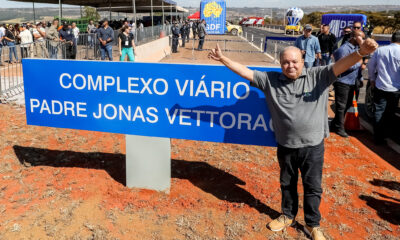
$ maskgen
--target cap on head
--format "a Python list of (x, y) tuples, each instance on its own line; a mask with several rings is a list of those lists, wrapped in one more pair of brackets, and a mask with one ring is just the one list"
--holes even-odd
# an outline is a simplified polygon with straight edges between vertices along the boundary
[(306, 24), (304, 27), (304, 30), (312, 30), (312, 26), (310, 24)]

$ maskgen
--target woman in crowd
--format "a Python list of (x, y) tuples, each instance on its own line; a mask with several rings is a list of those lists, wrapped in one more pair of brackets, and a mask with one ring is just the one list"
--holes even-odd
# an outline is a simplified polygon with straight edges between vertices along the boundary
[(125, 60), (125, 56), (128, 55), (128, 57), (129, 61), (134, 62), (135, 58), (134, 50), (135, 48), (134, 37), (132, 33), (131, 32), (131, 27), (124, 25), (121, 29), (121, 31), (119, 35), (119, 45), (120, 57), (120, 61), (124, 61)]
[[(18, 59), (16, 48), (16, 44), (17, 36), (18, 36), (16, 31), (12, 25), (9, 25), (7, 29), (6, 28), (6, 33), (4, 38), (6, 43), (9, 48), (9, 63), (12, 64), (13, 62), (15, 63), (19, 60)], [(14, 61), (12, 55), (14, 54), (15, 61)]]

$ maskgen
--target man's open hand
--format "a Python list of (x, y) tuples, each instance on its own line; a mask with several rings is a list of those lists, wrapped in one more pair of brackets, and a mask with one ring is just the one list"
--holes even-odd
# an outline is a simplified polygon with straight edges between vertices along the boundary
[(359, 53), (364, 56), (364, 55), (368, 55), (372, 53), (379, 47), (378, 43), (374, 40), (370, 38), (367, 38), (360, 46)]
[(213, 49), (209, 52), (208, 57), (209, 58), (210, 58), (217, 61), (221, 61), (221, 59), (223, 56), (222, 52), (218, 44), (217, 44), (215, 49)]

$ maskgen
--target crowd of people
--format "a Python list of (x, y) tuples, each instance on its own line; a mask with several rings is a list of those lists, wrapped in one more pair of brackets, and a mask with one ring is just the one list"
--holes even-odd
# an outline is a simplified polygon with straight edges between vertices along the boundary
[[(364, 84), (362, 71), (368, 68), (369, 80), (373, 88), (375, 113), (374, 136), (376, 144), (385, 144), (385, 138), (393, 134), (395, 114), (396, 109), (399, 103), (400, 79), (399, 75), (400, 71), (400, 59), (399, 32), (394, 32), (392, 39), (392, 44), (388, 46), (382, 47), (372, 57), (368, 55), (362, 57), (362, 59), (343, 73), (338, 76), (338, 80), (333, 85), (334, 93), (331, 91), (332, 97), (334, 94), (335, 105), (335, 116), (330, 125), (330, 130), (345, 138), (348, 136), (344, 126), (346, 113), (353, 103), (354, 94), (357, 100), (359, 95), (359, 90)], [(296, 39), (295, 46), (300, 49), (303, 57), (305, 68), (329, 65), (333, 60), (336, 62), (345, 57), (353, 53), (358, 51), (361, 43), (368, 37), (369, 33), (363, 31), (363, 27), (361, 22), (354, 22), (353, 26), (348, 26), (343, 29), (343, 34), (338, 40), (330, 31), (329, 25), (321, 25), (320, 30), (315, 37), (311, 33), (312, 29), (311, 25), (305, 25), (303, 35)], [(384, 75), (384, 78), (378, 77)]]
[[(76, 23), (70, 23), (66, 22), (60, 23), (58, 19), (55, 19), (51, 22), (43, 22), (16, 24), (0, 24), (0, 65), (4, 66), (2, 55), (4, 46), (9, 49), (9, 57), (8, 64), (18, 63), (22, 58), (45, 58), (58, 59), (60, 50), (63, 59), (76, 59), (79, 36), (81, 33)], [(142, 21), (137, 21), (138, 29), (134, 22), (126, 20), (117, 21), (115, 20), (110, 23), (106, 20), (99, 22), (95, 24), (93, 20), (90, 20), (86, 29), (86, 38), (89, 48), (99, 47), (100, 52), (100, 56), (102, 60), (108, 59), (113, 61), (112, 52), (112, 46), (117, 42), (121, 59), (125, 60), (126, 54), (129, 61), (134, 61), (134, 50), (135, 46), (134, 37), (137, 31), (143, 31), (144, 25)], [(119, 29), (118, 40), (115, 40), (114, 31)]]
[(172, 28), (171, 26), (172, 38), (172, 53), (178, 53), (179, 38), (181, 38), (181, 43), (182, 41), (181, 47), (185, 47), (185, 43), (189, 41), (191, 33), (194, 40), (197, 36), (199, 40), (198, 48), (197, 46), (196, 50), (201, 51), (203, 50), (204, 40), (205, 42), (205, 36), (207, 35), (206, 26), (206, 22), (203, 18), (203, 20), (187, 21), (184, 22), (174, 21)]

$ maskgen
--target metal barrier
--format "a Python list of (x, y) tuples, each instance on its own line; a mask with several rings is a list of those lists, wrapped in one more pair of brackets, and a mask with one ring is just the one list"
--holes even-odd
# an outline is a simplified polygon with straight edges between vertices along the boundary
[[(214, 42), (218, 43), (221, 49), (225, 52), (231, 52), (252, 53), (262, 53), (262, 50), (254, 51), (249, 50), (245, 49), (231, 49), (230, 44), (233, 43), (243, 43), (247, 44), (250, 42), (246, 40), (239, 40), (219, 39), (210, 39), (204, 38), (204, 43), (210, 42)], [(197, 49), (200, 39), (198, 38), (186, 38), (187, 42), (187, 44), (191, 44), (192, 50), (192, 52)], [(213, 49), (214, 48), (202, 48), (202, 51), (209, 51)], [(170, 44), (172, 47), (172, 43), (173, 37), (170, 36)], [(182, 39), (183, 38), (178, 38), (178, 41), (181, 43)], [(180, 44), (179, 44), (180, 47), (182, 45)]]
[[(26, 44), (11, 45), (2, 46), (0, 52), (0, 58), (2, 66), (0, 66), (0, 102), (4, 102), (9, 99), (23, 92), (22, 64), (20, 60), (23, 58), (41, 58), (91, 60), (100, 60), (101, 58), (100, 44), (97, 37), (97, 34), (93, 33), (89, 34), (85, 33), (80, 35), (74, 42), (52, 41), (46, 39)], [(164, 35), (167, 36), (171, 34), (171, 25), (161, 25), (159, 26), (141, 28), (143, 29), (137, 28), (134, 34), (135, 38), (135, 42), (137, 46), (157, 39)], [(119, 30), (114, 30), (113, 53), (118, 56), (117, 50), (118, 42)], [(42, 69), (38, 69), (38, 71), (42, 71)], [(42, 72), (46, 72), (44, 68)]]
[(289, 46), (293, 46), (297, 38), (295, 37), (268, 37), (268, 35), (265, 39), (264, 48), (264, 52), (270, 55), (274, 60), (277, 64), (279, 57), (279, 53), (285, 48)]

